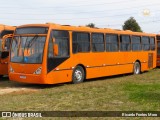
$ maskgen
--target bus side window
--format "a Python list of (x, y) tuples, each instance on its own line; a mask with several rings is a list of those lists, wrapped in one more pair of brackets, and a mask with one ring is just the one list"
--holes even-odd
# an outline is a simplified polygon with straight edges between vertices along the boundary
[(120, 38), (120, 48), (121, 46), (120, 50), (123, 51), (130, 51), (131, 49), (131, 45), (130, 36), (128, 35), (121, 35)]
[(52, 38), (51, 36), (49, 41), (48, 48), (48, 57), (49, 59), (54, 57), (52, 56), (54, 55), (53, 52), (53, 43)]
[(72, 40), (73, 38), (72, 43), (72, 49), (73, 53), (84, 52), (89, 52), (90, 50), (90, 34), (89, 33), (85, 33), (84, 31), (84, 33), (80, 32), (73, 32), (72, 35)]
[(141, 46), (141, 37), (139, 36), (132, 36), (132, 50), (135, 51), (140, 51), (142, 49)]
[(102, 52), (105, 50), (104, 46), (105, 48), (104, 43), (104, 35), (101, 33), (92, 33), (92, 51), (97, 52)]
[(150, 48), (153, 52), (155, 49), (155, 38), (154, 37), (150, 37)]
[[(54, 45), (55, 44), (56, 44), (58, 48), (57, 47), (58, 53), (56, 56), (53, 57), (68, 57), (69, 55), (69, 32), (67, 31), (54, 30), (53, 32), (52, 30), (51, 36), (52, 34), (52, 38), (56, 39), (53, 41), (52, 50)], [(53, 53), (54, 55), (54, 52)]]
[(142, 39), (142, 49), (145, 51), (151, 50), (150, 49), (149, 37), (143, 36)]
[(111, 52), (115, 52), (119, 50), (119, 49), (118, 45), (119, 47), (118, 36), (117, 34), (106, 34), (106, 51), (109, 52), (110, 51)]

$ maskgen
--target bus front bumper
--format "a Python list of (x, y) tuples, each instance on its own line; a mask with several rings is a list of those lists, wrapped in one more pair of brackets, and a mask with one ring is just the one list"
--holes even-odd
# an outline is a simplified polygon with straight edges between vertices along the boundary
[(45, 84), (43, 77), (41, 75), (29, 74), (14, 73), (9, 73), (9, 78), (11, 81), (15, 81), (24, 83), (39, 84)]

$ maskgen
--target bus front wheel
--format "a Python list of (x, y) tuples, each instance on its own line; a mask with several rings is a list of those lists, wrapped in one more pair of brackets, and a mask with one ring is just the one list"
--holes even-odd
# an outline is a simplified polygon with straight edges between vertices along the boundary
[(136, 74), (140, 74), (141, 70), (141, 67), (139, 62), (135, 62), (134, 64), (133, 73)]
[(81, 66), (77, 66), (73, 71), (72, 78), (72, 82), (75, 84), (80, 83), (84, 81), (84, 70)]

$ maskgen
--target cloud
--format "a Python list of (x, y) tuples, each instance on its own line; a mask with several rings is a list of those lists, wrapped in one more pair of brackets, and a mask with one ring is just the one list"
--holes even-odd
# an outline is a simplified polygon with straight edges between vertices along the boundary
[[(159, 16), (160, 10), (159, 5), (160, 7), (160, 2), (157, 0), (147, 0), (149, 1), (143, 0), (114, 0), (110, 1), (102, 0), (87, 0), (89, 1), (83, 0), (65, 0), (61, 1), (53, 0), (29, 0), (25, 1), (19, 0), (12, 1), (14, 0), (6, 0), (1, 2), (0, 9), (0, 23), (3, 24), (14, 25), (18, 25), (32, 23), (41, 23), (52, 22), (62, 24), (81, 25), (85, 25), (92, 22), (96, 24), (96, 26), (104, 28), (104, 27), (108, 27), (120, 29), (125, 20), (132, 16), (138, 21), (144, 32), (158, 32), (160, 27)], [(143, 10), (145, 10), (146, 9), (150, 11), (150, 16), (143, 16)], [(152, 30), (153, 24), (157, 24), (154, 26), (157, 28), (153, 29)]]

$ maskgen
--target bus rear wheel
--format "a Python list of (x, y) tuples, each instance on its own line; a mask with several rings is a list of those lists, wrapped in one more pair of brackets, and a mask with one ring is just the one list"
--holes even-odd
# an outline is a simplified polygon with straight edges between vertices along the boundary
[(141, 70), (141, 67), (139, 62), (135, 62), (134, 64), (133, 73), (136, 74), (140, 74)]
[(80, 83), (84, 81), (84, 70), (81, 66), (77, 66), (73, 71), (72, 76), (72, 82), (75, 84)]

